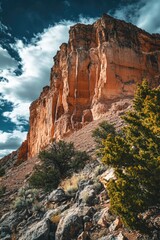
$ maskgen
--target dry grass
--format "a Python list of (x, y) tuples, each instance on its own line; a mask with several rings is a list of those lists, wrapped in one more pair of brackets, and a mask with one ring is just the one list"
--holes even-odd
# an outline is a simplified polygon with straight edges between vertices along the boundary
[(57, 215), (52, 215), (50, 219), (52, 223), (56, 224), (57, 226), (61, 218), (61, 214), (55, 214)]
[(69, 194), (74, 193), (78, 190), (78, 184), (81, 180), (85, 178), (86, 177), (82, 174), (73, 174), (71, 178), (69, 179), (67, 179), (61, 183), (61, 185), (65, 192)]

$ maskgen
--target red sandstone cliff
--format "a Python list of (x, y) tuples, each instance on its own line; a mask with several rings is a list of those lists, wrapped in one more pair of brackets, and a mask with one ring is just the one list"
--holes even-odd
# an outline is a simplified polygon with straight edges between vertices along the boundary
[(92, 25), (77, 24), (70, 29), (69, 41), (68, 44), (62, 44), (54, 59), (54, 65), (51, 71), (50, 86), (44, 88), (39, 98), (31, 104), (30, 111), (30, 128), (27, 139), (28, 145), (28, 157), (32, 157), (51, 142), (53, 138), (59, 138), (71, 132), (80, 128), (86, 123), (98, 118), (99, 116), (107, 111), (109, 101), (128, 96), (133, 96), (135, 88), (137, 82), (140, 82), (143, 78), (147, 78), (153, 85), (157, 85), (160, 81), (160, 35), (151, 35), (130, 24), (115, 19), (107, 15), (105, 15)]

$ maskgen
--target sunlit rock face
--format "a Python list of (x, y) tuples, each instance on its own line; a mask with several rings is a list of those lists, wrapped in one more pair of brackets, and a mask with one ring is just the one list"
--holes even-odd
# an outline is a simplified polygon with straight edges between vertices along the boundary
[(46, 147), (54, 138), (59, 139), (82, 127), (85, 124), (99, 117), (108, 110), (108, 103), (117, 99), (133, 96), (135, 90), (136, 84), (141, 82), (144, 78), (148, 79), (153, 86), (159, 85), (160, 79), (160, 35), (151, 35), (141, 30), (134, 26), (123, 21), (117, 20), (107, 15), (105, 15), (92, 25), (78, 24), (70, 28), (69, 40), (68, 44), (62, 44), (54, 59), (54, 65), (51, 70), (50, 86), (44, 88), (39, 98), (31, 104), (30, 111), (30, 129), (28, 135), (28, 157), (32, 157), (37, 154), (40, 150)]

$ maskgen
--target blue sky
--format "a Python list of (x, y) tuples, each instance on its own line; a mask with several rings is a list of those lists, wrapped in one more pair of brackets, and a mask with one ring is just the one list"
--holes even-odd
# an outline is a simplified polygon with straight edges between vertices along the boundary
[(119, 0), (82, 0), (78, 1), (72, 0), (62, 0), (56, 1), (52, 0), (29, 0), (25, 1), (19, 0), (0, 0), (0, 157), (1, 157), (18, 148), (21, 142), (25, 139), (28, 128), (29, 108), (30, 103), (38, 97), (43, 87), (49, 84), (50, 69), (53, 64), (53, 57), (61, 44), (68, 41), (68, 31), (70, 26), (79, 22), (90, 24), (97, 20), (104, 13), (108, 13), (117, 18), (130, 22), (151, 33), (160, 33), (160, 20), (159, 16), (160, 10), (160, 0)]

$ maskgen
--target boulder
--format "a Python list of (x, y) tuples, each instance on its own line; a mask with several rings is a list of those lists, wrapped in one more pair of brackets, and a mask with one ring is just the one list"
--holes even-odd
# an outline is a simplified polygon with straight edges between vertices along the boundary
[(0, 239), (2, 240), (12, 240), (11, 235), (8, 235), (3, 238)]
[(118, 235), (117, 237), (116, 235), (116, 240), (128, 240), (126, 238), (122, 233), (121, 231)]
[(2, 240), (7, 239), (11, 239), (11, 230), (9, 226), (1, 226), (0, 229), (0, 239), (4, 239)]
[(87, 186), (81, 191), (79, 195), (78, 202), (80, 204), (85, 204), (91, 206), (95, 204), (97, 199), (96, 196), (96, 191), (93, 186), (94, 185), (89, 185)]
[(7, 213), (8, 214), (3, 215), (1, 219), (0, 220), (0, 236), (3, 237), (7, 237), (11, 235), (12, 230), (16, 228), (19, 223), (22, 222), (25, 217), (25, 212), (23, 212), (19, 213), (15, 211), (11, 211)]
[(110, 234), (111, 235), (104, 236), (100, 238), (97, 239), (99, 240), (116, 240), (115, 236)]
[(74, 209), (73, 211), (70, 211), (65, 217), (61, 219), (58, 225), (56, 233), (56, 240), (70, 240), (79, 235), (80, 231), (81, 233), (83, 229), (83, 224), (82, 217), (80, 216), (78, 216), (77, 211), (76, 213)]
[(100, 180), (105, 186), (106, 182), (107, 182), (111, 179), (115, 179), (116, 177), (115, 176), (114, 169), (113, 168), (109, 168), (101, 175)]
[(70, 240), (75, 238), (79, 236), (83, 231), (83, 217), (87, 215), (89, 216), (93, 215), (93, 210), (92, 208), (80, 206), (78, 208), (75, 204), (72, 208), (63, 213), (63, 216), (60, 221), (57, 228), (56, 235), (56, 240)]
[(119, 217), (117, 217), (114, 222), (110, 225), (109, 230), (111, 232), (116, 230), (121, 227), (122, 227), (122, 223)]
[(56, 202), (54, 203), (62, 202), (66, 200), (67, 200), (68, 197), (66, 195), (63, 189), (59, 188), (51, 192), (48, 198), (48, 201), (51, 202)]
[[(80, 193), (83, 189), (89, 185), (92, 185), (93, 183), (93, 181), (91, 180), (81, 180), (78, 184), (78, 189)], [(85, 167), (86, 169), (86, 166)]]
[(106, 236), (104, 236), (98, 239), (99, 240), (127, 240), (127, 238), (125, 238), (121, 232), (117, 235), (111, 234), (110, 234)]
[(49, 234), (49, 227), (50, 229), (49, 223), (50, 225), (49, 220), (43, 219), (43, 220), (37, 223), (32, 224), (25, 232), (23, 230), (23, 233), (21, 237), (20, 236), (19, 240), (48, 240)]
[(77, 240), (89, 240), (90, 239), (89, 236), (88, 232), (84, 231), (78, 236)]
[(99, 225), (103, 227), (108, 227), (115, 219), (115, 218), (111, 213), (108, 207), (105, 208), (98, 212), (93, 216), (93, 219), (94, 223)]

